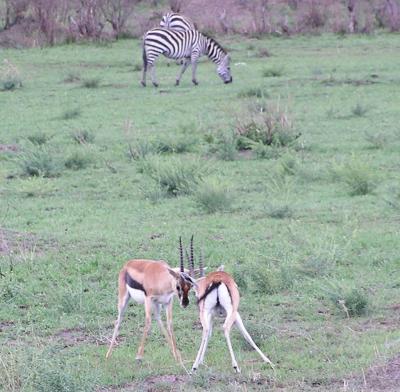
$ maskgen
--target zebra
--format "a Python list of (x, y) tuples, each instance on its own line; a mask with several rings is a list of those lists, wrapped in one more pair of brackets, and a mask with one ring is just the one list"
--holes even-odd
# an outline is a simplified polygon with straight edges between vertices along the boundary
[(196, 73), (198, 58), (206, 54), (217, 66), (217, 72), (224, 83), (232, 83), (232, 78), (230, 68), (230, 57), (222, 47), (213, 39), (195, 30), (181, 31), (170, 30), (162, 28), (156, 28), (147, 32), (144, 37), (143, 44), (143, 73), (141, 83), (145, 88), (146, 84), (146, 75), (148, 67), (151, 71), (151, 78), (154, 86), (158, 87), (155, 72), (155, 62), (160, 54), (172, 59), (184, 59), (183, 65), (176, 79), (176, 85), (179, 85), (181, 77), (190, 63), (192, 67), (192, 82), (197, 86)]
[(171, 29), (177, 31), (197, 30), (196, 29), (196, 27), (192, 20), (187, 17), (184, 16), (174, 12), (169, 12), (163, 16), (159, 26), (162, 28)]

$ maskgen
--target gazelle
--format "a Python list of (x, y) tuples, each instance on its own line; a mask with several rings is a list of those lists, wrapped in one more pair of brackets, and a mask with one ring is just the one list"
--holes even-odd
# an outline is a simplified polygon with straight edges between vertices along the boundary
[[(183, 257), (182, 242), (180, 237), (180, 268), (171, 268), (165, 261), (159, 260), (160, 261), (138, 259), (129, 261), (124, 265), (119, 274), (118, 287), (118, 316), (109, 348), (106, 355), (107, 359), (110, 355), (118, 334), (122, 319), (130, 298), (139, 303), (144, 304), (145, 310), (145, 324), (140, 344), (137, 352), (136, 359), (140, 361), (143, 356), (145, 342), (151, 326), (152, 308), (154, 312), (156, 320), (170, 347), (174, 357), (178, 361), (182, 364), (181, 356), (177, 348), (172, 323), (172, 314), (173, 298), (176, 294), (180, 301), (181, 307), (187, 307), (189, 303), (188, 295), (192, 286), (196, 285), (195, 280), (185, 271)], [(160, 313), (164, 305), (166, 308), (167, 329), (165, 329)]]
[[(196, 295), (199, 308), (200, 320), (203, 328), (202, 337), (202, 341), (196, 359), (191, 369), (195, 371), (202, 362), (207, 348), (208, 342), (212, 332), (212, 320), (215, 313), (224, 314), (226, 317), (223, 325), (223, 329), (232, 361), (232, 366), (236, 372), (240, 372), (232, 347), (230, 336), (231, 328), (234, 322), (245, 339), (259, 354), (265, 362), (269, 363), (272, 368), (274, 368), (273, 363), (262, 352), (254, 342), (244, 325), (238, 310), (240, 298), (238, 288), (232, 276), (222, 270), (225, 268), (222, 265), (217, 271), (211, 272), (205, 277), (202, 257), (200, 257), (200, 278), (196, 280), (197, 285), (194, 288)], [(191, 257), (191, 269), (193, 269), (193, 257)]]

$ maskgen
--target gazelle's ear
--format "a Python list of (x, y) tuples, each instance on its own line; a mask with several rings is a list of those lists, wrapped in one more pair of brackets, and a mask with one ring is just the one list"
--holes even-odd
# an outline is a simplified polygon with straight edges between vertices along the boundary
[(174, 269), (169, 268), (168, 269), (169, 273), (177, 280), (178, 280), (180, 276), (181, 275), (173, 270)]
[(197, 288), (198, 286), (196, 280), (193, 278), (188, 274), (184, 272), (185, 273), (180, 273), (180, 276), (188, 283), (196, 287)]

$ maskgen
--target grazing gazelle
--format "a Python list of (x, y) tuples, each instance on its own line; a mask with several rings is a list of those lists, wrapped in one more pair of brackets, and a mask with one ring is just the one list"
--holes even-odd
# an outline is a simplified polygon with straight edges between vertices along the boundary
[[(145, 310), (145, 324), (141, 341), (137, 352), (136, 359), (141, 360), (143, 356), (145, 342), (151, 326), (151, 322), (152, 308), (154, 311), (156, 320), (169, 345), (176, 360), (182, 363), (179, 351), (177, 350), (175, 337), (173, 332), (172, 317), (173, 296), (176, 294), (180, 301), (181, 307), (186, 307), (189, 303), (188, 295), (192, 286), (196, 285), (195, 280), (184, 270), (182, 243), (180, 238), (180, 268), (172, 268), (164, 261), (143, 260), (141, 259), (128, 261), (123, 267), (119, 274), (118, 287), (119, 292), (118, 297), (118, 317), (116, 321), (114, 331), (109, 348), (106, 355), (106, 359), (110, 356), (112, 349), (117, 337), (123, 316), (130, 298), (139, 303), (144, 304)], [(161, 319), (160, 311), (164, 305), (166, 309), (167, 328), (166, 330)]]
[[(230, 329), (235, 322), (239, 330), (245, 339), (260, 355), (264, 361), (268, 363), (274, 368), (273, 364), (262, 352), (254, 342), (250, 335), (244, 326), (240, 315), (238, 311), (239, 302), (240, 298), (237, 286), (232, 276), (223, 271), (223, 266), (205, 276), (204, 271), (202, 257), (200, 257), (200, 278), (196, 280), (197, 285), (194, 288), (198, 302), (200, 318), (203, 330), (202, 335), (202, 341), (196, 359), (192, 367), (194, 372), (203, 361), (204, 357), (212, 330), (212, 318), (215, 313), (226, 315), (223, 326), (223, 330), (231, 357), (233, 367), (236, 372), (240, 372), (232, 347), (230, 336)], [(191, 269), (193, 269), (193, 259), (191, 259)]]

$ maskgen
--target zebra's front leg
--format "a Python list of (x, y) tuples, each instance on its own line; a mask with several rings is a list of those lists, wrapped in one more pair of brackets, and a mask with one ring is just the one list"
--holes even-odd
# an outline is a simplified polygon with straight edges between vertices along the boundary
[(198, 81), (196, 79), (197, 62), (197, 58), (193, 58), (191, 59), (192, 69), (192, 81), (194, 85), (198, 85)]
[(176, 79), (176, 81), (175, 85), (178, 86), (180, 82), (181, 77), (188, 67), (190, 63), (189, 59), (187, 57), (184, 61), (179, 73)]

